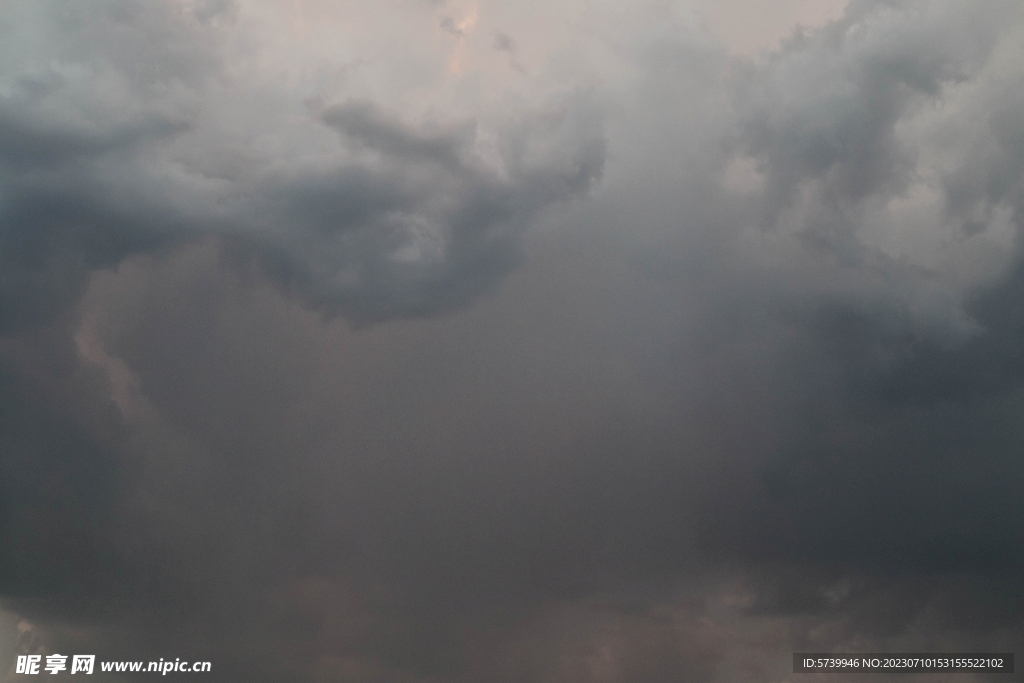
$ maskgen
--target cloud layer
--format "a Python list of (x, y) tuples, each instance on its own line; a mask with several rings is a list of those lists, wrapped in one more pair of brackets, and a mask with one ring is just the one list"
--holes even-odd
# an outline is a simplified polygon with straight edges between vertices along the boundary
[(87, 6), (6, 1), (0, 25), (0, 495), (0, 582), (6, 610), (22, 621), (19, 651), (94, 652), (104, 659), (209, 658), (220, 681), (784, 681), (795, 650), (1011, 651), (1022, 642), (1022, 508), (1021, 217), (1024, 210), (1024, 16), (1017, 2), (855, 2), (756, 54), (736, 55), (710, 30), (700, 5), (654, 3), (627, 11), (610, 3), (555, 3), (543, 11), (500, 3), (391, 2), (373, 14), (348, 3), (96, 2)]

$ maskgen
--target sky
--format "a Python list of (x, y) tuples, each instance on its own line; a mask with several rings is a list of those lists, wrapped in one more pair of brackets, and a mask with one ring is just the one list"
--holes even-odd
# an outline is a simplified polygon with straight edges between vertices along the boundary
[[(95, 654), (98, 660), (209, 660), (213, 671), (170, 678), (269, 683), (793, 683), (800, 680), (955, 683), (1022, 680), (1022, 674), (794, 675), (793, 652), (1024, 652), (1024, 6), (1017, 0), (518, 0), (87, 0), (0, 0), (0, 682), (15, 683), (17, 654)], [(95, 673), (97, 682), (152, 678)]]

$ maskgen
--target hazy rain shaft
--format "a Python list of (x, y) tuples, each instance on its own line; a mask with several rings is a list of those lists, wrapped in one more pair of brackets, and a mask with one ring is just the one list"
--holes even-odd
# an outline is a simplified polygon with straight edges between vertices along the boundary
[[(16, 655), (95, 654), (98, 660), (210, 660), (212, 671), (169, 677), (273, 683), (792, 683), (793, 652), (1024, 652), (1024, 244), (1024, 8), (1018, 0), (653, 1), (349, 0), (0, 0), (0, 673), (17, 682)], [(1018, 681), (1021, 674), (871, 675), (871, 680)], [(95, 672), (96, 681), (145, 680), (155, 675)]]

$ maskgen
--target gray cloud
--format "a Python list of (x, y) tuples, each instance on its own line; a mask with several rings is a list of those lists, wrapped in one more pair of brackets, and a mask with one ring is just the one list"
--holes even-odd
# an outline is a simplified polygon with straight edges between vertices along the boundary
[(230, 91), (234, 55), (215, 31), (246, 15), (235, 5), (202, 2), (191, 14), (108, 3), (98, 15), (19, 4), (38, 32), (33, 58), (6, 55), (0, 131), (3, 376), (4, 592), (6, 607), (30, 620), (50, 651), (94, 651), (111, 659), (186, 656), (213, 660), (219, 680), (374, 681), (784, 681), (793, 650), (1014, 650), (1022, 642), (1020, 406), (1020, 224), (1023, 168), (1019, 6), (995, 2), (852, 2), (842, 19), (802, 32), (755, 60), (737, 60), (667, 14), (612, 33), (614, 61), (596, 85), (551, 88), (498, 125), (485, 114), (417, 115), (359, 92)]
[(284, 254), (278, 274), (314, 307), (342, 311), (359, 322), (403, 315), (422, 315), (464, 306), (519, 262), (521, 232), (546, 205), (583, 194), (600, 175), (605, 157), (599, 122), (590, 110), (585, 97), (577, 96), (539, 118), (530, 120), (502, 141), (501, 169), (488, 168), (474, 153), (475, 127), (472, 122), (451, 130), (419, 131), (407, 127), (369, 103), (360, 102), (327, 108), (320, 118), (362, 152), (378, 156), (377, 168), (355, 165), (326, 174), (299, 177), (284, 189), (266, 188), (266, 194), (280, 193), (284, 204), (280, 222), (288, 227), (269, 239)]
[[(600, 175), (604, 161), (600, 121), (583, 97), (569, 96), (540, 115), (523, 121), (501, 138), (499, 169), (488, 165), (475, 154), (476, 122), (436, 134), (406, 125), (366, 100), (330, 107), (305, 121), (301, 144), (320, 148), (322, 160), (304, 164), (300, 148), (289, 157), (261, 158), (242, 149), (244, 138), (272, 133), (235, 120), (212, 104), (224, 95), (225, 64), (217, 58), (218, 36), (208, 20), (230, 8), (206, 4), (196, 8), (197, 25), (171, 7), (143, 8), (127, 3), (103, 3), (89, 9), (43, 5), (16, 5), (27, 28), (47, 36), (25, 57), (9, 49), (5, 74), (8, 87), (0, 106), (0, 142), (3, 146), (5, 260), (10, 263), (9, 307), (38, 310), (72, 303), (76, 285), (87, 270), (111, 266), (127, 256), (211, 234), (232, 236), (262, 253), (269, 269), (311, 306), (365, 320), (432, 313), (467, 304), (516, 262), (520, 233), (546, 205), (582, 194)], [(347, 155), (341, 141), (323, 136), (322, 125), (335, 129), (357, 148)], [(263, 101), (269, 113), (280, 101)]]

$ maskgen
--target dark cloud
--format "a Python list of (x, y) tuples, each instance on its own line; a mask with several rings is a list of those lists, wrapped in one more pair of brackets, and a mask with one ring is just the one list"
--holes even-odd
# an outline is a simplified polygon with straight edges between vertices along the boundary
[(242, 81), (223, 28), (245, 18), (234, 2), (145, 7), (114, 1), (86, 9), (11, 3), (38, 36), (23, 55), (6, 48), (0, 104), (1, 529), (0, 582), (6, 608), (32, 622), (22, 648), (96, 653), (108, 659), (178, 657), (213, 660), (218, 681), (783, 681), (793, 650), (1014, 650), (1022, 642), (1021, 365), (1021, 228), (1024, 122), (1019, 115), (1021, 8), (996, 2), (852, 2), (841, 19), (795, 35), (773, 52), (741, 62), (659, 14), (613, 52), (625, 67), (591, 88), (555, 88), (504, 118), (415, 113), (358, 92), (316, 98)]
[(444, 30), (457, 38), (460, 38), (464, 35), (462, 30), (457, 26), (454, 19), (449, 16), (444, 16), (441, 20), (439, 26)]
[[(71, 350), (40, 335), (20, 344), (7, 344), (2, 374), (2, 460), (3, 478), (2, 539), (3, 594), (28, 600), (67, 596), (67, 607), (74, 609), (85, 592), (98, 587), (96, 570), (114, 571), (114, 553), (104, 533), (114, 513), (112, 502), (119, 483), (121, 465), (115, 445), (121, 430), (109, 402), (102, 403), (104, 383), (96, 373), (80, 367)], [(101, 397), (100, 407), (87, 406), (81, 395)], [(83, 575), (83, 567), (93, 568)]]
[(5, 75), (11, 86), (0, 101), (0, 143), (3, 147), (3, 257), (15, 282), (3, 292), (8, 307), (39, 310), (71, 303), (82, 273), (115, 264), (128, 255), (209, 235), (231, 235), (263, 256), (268, 269), (313, 307), (370, 320), (432, 313), (466, 305), (516, 263), (521, 232), (546, 205), (580, 195), (600, 176), (605, 156), (599, 118), (585, 97), (571, 95), (502, 135), (499, 166), (487, 165), (476, 152), (477, 126), (473, 121), (437, 133), (408, 126), (367, 100), (328, 108), (306, 121), (306, 136), (316, 140), (320, 124), (335, 128), (355, 149), (351, 156), (337, 142), (327, 164), (255, 157), (238, 148), (239, 140), (265, 131), (242, 129), (204, 101), (223, 96), (225, 64), (216, 55), (219, 34), (208, 25), (210, 18), (229, 11), (229, 3), (207, 3), (194, 8), (200, 24), (166, 6), (146, 8), (111, 1), (87, 10), (39, 4), (12, 7), (27, 27), (54, 37), (33, 49), (51, 47), (56, 53), (22, 57), (9, 48)]
[(513, 54), (515, 53), (515, 41), (506, 33), (499, 31), (494, 34), (494, 45), (495, 49)]
[[(546, 205), (581, 195), (600, 177), (605, 159), (599, 121), (582, 94), (529, 121), (502, 141), (502, 169), (489, 168), (474, 152), (475, 124), (471, 122), (452, 129), (416, 131), (364, 101), (324, 109), (321, 119), (362, 152), (375, 156), (376, 164), (347, 166), (331, 173), (298, 177), (283, 189), (267, 188), (267, 194), (279, 192), (284, 204), (280, 222), (289, 228), (273, 238), (269, 258), (280, 265), (275, 272), (313, 307), (343, 312), (355, 321), (376, 320), (405, 315), (425, 315), (464, 306), (481, 293), (489, 290), (499, 277), (519, 262), (521, 233)], [(283, 258), (272, 253), (278, 246)]]

